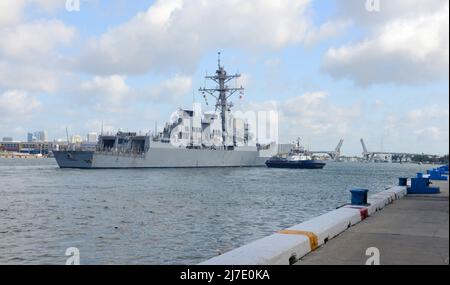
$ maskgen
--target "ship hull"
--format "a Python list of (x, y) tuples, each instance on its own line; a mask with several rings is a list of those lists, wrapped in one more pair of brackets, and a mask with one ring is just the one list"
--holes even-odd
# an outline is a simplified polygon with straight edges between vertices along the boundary
[(268, 157), (261, 157), (259, 151), (235, 151), (213, 150), (177, 149), (171, 149), (171, 148), (151, 149), (145, 154), (140, 155), (118, 154), (89, 151), (54, 151), (55, 158), (60, 168), (99, 169), (128, 168), (185, 168), (208, 167), (249, 167), (264, 166)]
[(60, 168), (92, 168), (92, 164), (94, 152), (90, 151), (53, 151), (54, 158), (55, 158)]
[(323, 162), (315, 160), (297, 161), (285, 161), (275, 160), (277, 161), (268, 160), (265, 164), (270, 168), (279, 168), (300, 169), (323, 169), (326, 164)]

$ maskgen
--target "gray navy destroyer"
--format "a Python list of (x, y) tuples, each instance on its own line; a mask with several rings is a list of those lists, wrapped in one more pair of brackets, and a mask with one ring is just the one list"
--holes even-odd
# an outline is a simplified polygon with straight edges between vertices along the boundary
[(219, 54), (218, 68), (213, 76), (204, 77), (216, 83), (215, 88), (200, 88), (204, 98), (208, 95), (212, 96), (216, 101), (216, 110), (212, 112), (202, 112), (200, 104), (194, 104), (193, 110), (178, 109), (161, 132), (156, 132), (152, 134), (140, 135), (130, 132), (119, 132), (114, 135), (100, 135), (95, 149), (78, 149), (74, 146), (69, 145), (67, 149), (53, 149), (54, 156), (60, 168), (100, 169), (105, 168), (167, 168), (202, 167), (243, 167), (264, 166), (266, 161), (276, 153), (276, 143), (271, 143), (264, 145), (250, 142), (252, 135), (249, 131), (249, 124), (245, 120), (233, 117), (231, 110), (233, 104), (228, 100), (233, 94), (244, 91), (243, 87), (237, 88), (230, 88), (227, 83), (240, 77), (240, 74), (228, 75), (221, 63)]

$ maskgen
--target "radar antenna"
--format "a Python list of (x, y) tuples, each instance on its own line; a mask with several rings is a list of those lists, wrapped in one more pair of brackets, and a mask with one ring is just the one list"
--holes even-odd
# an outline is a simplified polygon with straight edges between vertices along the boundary
[(220, 111), (222, 127), (222, 140), (224, 149), (228, 149), (227, 145), (227, 134), (226, 113), (231, 111), (233, 105), (232, 101), (228, 102), (228, 100), (231, 96), (237, 92), (243, 92), (244, 90), (243, 86), (236, 88), (231, 88), (226, 84), (231, 80), (240, 78), (241, 74), (237, 73), (232, 75), (228, 75), (224, 68), (221, 64), (221, 54), (222, 53), (218, 52), (218, 68), (215, 75), (211, 76), (205, 76), (205, 82), (207, 78), (208, 79), (213, 81), (217, 84), (215, 88), (208, 88), (204, 87), (199, 89), (206, 101), (206, 94), (207, 94), (216, 99), (216, 112), (219, 108)]

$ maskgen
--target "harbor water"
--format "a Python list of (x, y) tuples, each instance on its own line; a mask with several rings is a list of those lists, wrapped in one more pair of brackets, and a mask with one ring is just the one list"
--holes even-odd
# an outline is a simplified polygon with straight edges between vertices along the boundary
[(411, 177), (414, 173), (428, 169), (430, 165), (379, 163), (341, 163), (329, 162), (323, 170), (314, 170), (251, 168), (89, 170), (59, 169), (53, 159), (0, 159), (0, 264), (65, 264), (67, 247), (79, 248), (81, 264), (194, 264), (271, 234), (276, 231), (312, 218), (349, 202), (350, 196), (349, 190), (353, 188), (368, 188), (372, 194), (397, 183), (399, 176)]

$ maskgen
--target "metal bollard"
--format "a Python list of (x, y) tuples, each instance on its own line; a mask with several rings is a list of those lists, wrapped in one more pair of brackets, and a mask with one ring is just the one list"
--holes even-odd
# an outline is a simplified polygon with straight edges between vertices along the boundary
[(400, 179), (399, 177), (399, 181), (398, 186), (407, 186), (407, 184), (408, 178), (405, 178), (401, 177)]
[(367, 201), (368, 191), (370, 190), (364, 189), (352, 189), (351, 191), (350, 189), (351, 195), (351, 204), (354, 205), (360, 206), (363, 205), (367, 205)]

